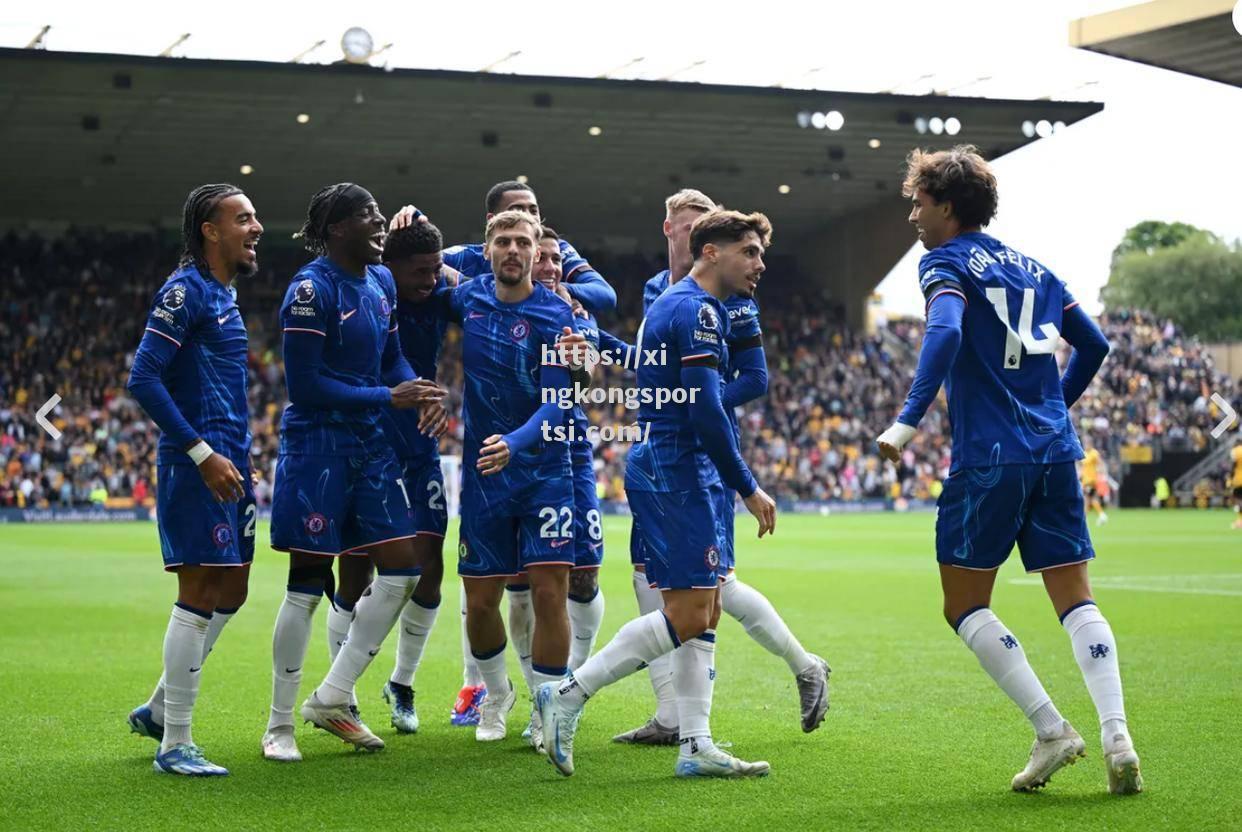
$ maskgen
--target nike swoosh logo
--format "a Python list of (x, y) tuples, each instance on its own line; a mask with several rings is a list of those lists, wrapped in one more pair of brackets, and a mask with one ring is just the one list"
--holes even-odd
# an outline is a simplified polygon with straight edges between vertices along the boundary
[(563, 539), (561, 540), (553, 540), (550, 544), (552, 548), (558, 548), (570, 542), (570, 540)]
[(405, 628), (404, 629), (405, 633), (411, 636), (415, 636), (420, 635), (416, 632), (411, 630), (411, 629), (407, 627)]
[(377, 655), (379, 651), (377, 648), (376, 650), (372, 650), (368, 651), (369, 656), (373, 657)]
[(473, 312), (468, 315), (468, 319), (476, 319), (483, 318), (486, 316), (482, 313)]
[(201, 670), (201, 666), (197, 667), (191, 668), (189, 670), (190, 673), (195, 673), (200, 671)]
[(344, 322), (354, 315), (357, 311), (356, 307), (355, 309), (348, 312), (340, 312), (340, 322)]
[(218, 324), (221, 325), (225, 322), (231, 317), (231, 312), (222, 317), (217, 317)]
[(574, 636), (575, 640), (590, 641), (592, 637), (586, 637)]
[(298, 666), (300, 667), (289, 669), (291, 668), (285, 668), (285, 672), (288, 674), (292, 674), (300, 671), (302, 667)]

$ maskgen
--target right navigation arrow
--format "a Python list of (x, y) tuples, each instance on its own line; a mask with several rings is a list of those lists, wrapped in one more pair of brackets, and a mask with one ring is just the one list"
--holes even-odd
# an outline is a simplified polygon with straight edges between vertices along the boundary
[(1237, 421), (1237, 413), (1227, 400), (1217, 393), (1213, 393), (1211, 397), (1212, 401), (1223, 411), (1224, 417), (1221, 421), (1211, 432), (1212, 439), (1217, 439), (1233, 426)]

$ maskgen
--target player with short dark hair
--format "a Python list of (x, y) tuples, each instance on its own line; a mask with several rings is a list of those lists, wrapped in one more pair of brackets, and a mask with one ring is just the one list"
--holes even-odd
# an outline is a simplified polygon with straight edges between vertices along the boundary
[[(946, 378), (952, 437), (952, 463), (937, 505), (936, 542), (946, 618), (986, 671), (1031, 722), (1037, 735), (1028, 764), (1011, 781), (1014, 791), (1041, 789), (1056, 771), (1084, 756), (1084, 741), (1058, 711), (1031, 668), (1019, 642), (989, 608), (997, 571), (1017, 543), (1025, 569), (1039, 574), (1072, 644), (1072, 649), (1098, 713), (1110, 792), (1127, 795), (1142, 790), (1139, 761), (1127, 728), (1115, 637), (1092, 598), (1086, 565), (1094, 556), (1074, 462), (1084, 456), (1067, 410), (1085, 390), (1109, 352), (1107, 339), (1058, 278), (1046, 266), (982, 232), (997, 208), (996, 176), (974, 147), (962, 145), (943, 152), (912, 152), (902, 192), (913, 201), (909, 219), (927, 251), (920, 263), (920, 284), (927, 301), (927, 326), (914, 381), (898, 420), (877, 439), (881, 454), (896, 463)], [(1075, 348), (1063, 376), (1059, 373), (1054, 353), (1061, 337)]]
[(322, 594), (332, 585), (331, 558), (365, 550), (378, 571), (354, 612), (349, 633), (322, 685), (302, 704), (301, 717), (361, 749), (378, 750), (384, 745), (350, 709), (355, 682), (372, 660), (418, 583), (419, 567), (412, 505), (399, 463), (380, 426), (383, 408), (420, 408), (439, 401), (445, 392), (429, 380), (419, 379), (402, 355), (395, 315), (397, 292), (391, 272), (381, 264), (386, 221), (370, 192), (354, 183), (342, 183), (324, 188), (312, 198), (301, 234), (307, 249), (318, 256), (294, 275), (282, 305), (285, 371), (290, 403), (284, 412), (272, 507), (272, 548), (290, 553), (289, 581), (273, 634), (273, 702), (262, 746), (266, 758), (291, 762), (301, 757), (294, 740), (292, 711), (307, 647), (312, 616)]
[(720, 614), (721, 536), (714, 486), (722, 480), (742, 494), (748, 509), (759, 519), (759, 537), (775, 529), (775, 503), (760, 489), (743, 460), (722, 405), (719, 368), (724, 358), (729, 321), (722, 300), (739, 292), (753, 289), (764, 267), (762, 257), (769, 226), (764, 215), (730, 212), (726, 222), (705, 227), (690, 274), (658, 297), (649, 310), (637, 345), (644, 350), (665, 350), (669, 360), (651, 365), (639, 363), (637, 385), (654, 403), (657, 389), (670, 402), (661, 406), (642, 403), (637, 417), (649, 439), (628, 452), (625, 489), (647, 549), (647, 578), (664, 592), (664, 607), (626, 623), (607, 645), (562, 683), (545, 683), (536, 694), (548, 757), (567, 777), (574, 772), (573, 740), (584, 705), (589, 697), (665, 654), (674, 653), (674, 682), (678, 696), (681, 751), (674, 772), (681, 777), (765, 776), (769, 765), (738, 760), (712, 744), (709, 721), (714, 678), (715, 626)]
[(248, 336), (237, 304), (234, 280), (257, 272), (256, 246), (263, 230), (250, 201), (240, 189), (228, 184), (202, 185), (191, 192), (183, 208), (183, 252), (177, 268), (155, 295), (143, 337), (136, 351), (127, 388), (162, 431), (158, 449), (157, 520), (165, 570), (177, 572), (178, 594), (165, 636), (163, 650), (164, 673), (149, 701), (129, 714), (130, 730), (161, 742), (154, 763), (155, 771), (194, 776), (226, 775), (229, 771), (206, 760), (191, 736), (191, 719), (204, 663), (222, 630), (245, 600), (250, 562), (253, 558), (256, 509), (249, 459), (250, 443), (247, 395)]

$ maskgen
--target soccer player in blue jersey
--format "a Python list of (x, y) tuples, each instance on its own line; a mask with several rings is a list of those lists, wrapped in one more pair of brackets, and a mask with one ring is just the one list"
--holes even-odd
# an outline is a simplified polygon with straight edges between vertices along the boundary
[[(1057, 770), (1085, 755), (1085, 742), (1058, 711), (1031, 668), (1020, 643), (989, 607), (997, 570), (1017, 544), (1026, 571), (1040, 574), (1053, 606), (1071, 640), (1072, 649), (1098, 713), (1110, 792), (1123, 795), (1142, 791), (1139, 761), (1127, 728), (1116, 642), (1110, 627), (1093, 600), (1086, 566), (1094, 556), (1074, 462), (1084, 456), (1067, 411), (1085, 390), (1110, 350), (1106, 339), (1059, 278), (1044, 265), (983, 232), (997, 210), (997, 181), (985, 160), (969, 145), (945, 151), (911, 153), (903, 193), (913, 201), (910, 219), (927, 251), (920, 263), (920, 284), (927, 301), (927, 328), (914, 381), (898, 420), (877, 439), (881, 454), (896, 462), (944, 382), (952, 431), (952, 463), (937, 506), (936, 543), (946, 618), (986, 671), (1031, 722), (1037, 735), (1027, 766), (1013, 778), (1012, 789), (1025, 792), (1043, 787)], [(1054, 353), (1061, 337), (1075, 349), (1063, 375), (1059, 374)]]
[[(616, 293), (603, 277), (564, 239), (559, 239), (558, 244), (562, 256), (563, 282), (571, 296), (596, 315), (612, 312), (616, 306)], [(488, 192), (485, 199), (486, 218), (490, 220), (492, 216), (502, 212), (516, 210), (528, 213), (541, 222), (542, 217), (535, 193), (529, 185), (515, 181), (505, 181), (495, 184)], [(469, 278), (492, 271), (490, 260), (481, 244), (465, 244), (451, 247), (444, 252), (445, 263)]]
[[(414, 543), (422, 573), (417, 587), (401, 614), (395, 667), (382, 693), (392, 706), (391, 721), (398, 732), (417, 732), (420, 723), (414, 703), (414, 678), (441, 601), (440, 589), (443, 575), (443, 545), (447, 522), (444, 484), (437, 440), (447, 427), (447, 412), (438, 404), (415, 411), (387, 407), (383, 412), (383, 429), (397, 454), (414, 508), (416, 536)], [(435, 292), (457, 284), (457, 275), (442, 264), (443, 238), (438, 228), (429, 222), (416, 222), (390, 232), (385, 243), (383, 263), (392, 271), (398, 292), (397, 315), (402, 352), (420, 378), (434, 380), (447, 321), (437, 313), (432, 299)]]
[(158, 447), (157, 522), (165, 569), (177, 573), (178, 593), (163, 643), (163, 675), (149, 701), (129, 714), (130, 730), (161, 742), (154, 763), (155, 771), (194, 776), (226, 775), (229, 771), (206, 760), (191, 735), (191, 718), (205, 661), (223, 628), (245, 600), (254, 547), (256, 512), (249, 463), (250, 442), (247, 396), (247, 333), (238, 308), (234, 280), (257, 272), (256, 246), (263, 230), (250, 201), (240, 189), (226, 183), (200, 186), (190, 193), (183, 210), (183, 252), (177, 268), (157, 292), (131, 370), (127, 388), (162, 431)]
[(505, 666), (506, 631), (499, 608), (508, 578), (525, 573), (530, 584), (535, 622), (531, 648), (533, 676), (539, 684), (566, 676), (570, 634), (566, 605), (570, 570), (574, 565), (574, 501), (568, 444), (544, 439), (544, 424), (561, 425), (565, 419), (558, 403), (569, 393), (570, 371), (560, 359), (559, 338), (573, 326), (570, 306), (530, 277), (541, 231), (538, 221), (526, 212), (506, 211), (489, 219), (485, 238), (494, 273), (463, 282), (457, 289), (438, 293), (446, 313), (463, 327), (464, 449), (458, 572), (465, 580), (469, 644), (487, 692), (481, 705), (476, 740), (493, 741), (505, 738), (507, 715), (517, 700)]
[[(736, 577), (733, 541), (734, 492), (722, 484), (715, 489), (724, 531), (721, 556), (725, 574), (721, 592), (723, 612), (736, 619), (756, 642), (785, 661), (794, 675), (799, 695), (801, 726), (806, 733), (817, 729), (828, 709), (828, 667), (824, 660), (806, 651), (765, 595)], [(724, 300), (729, 322), (727, 361), (721, 366), (722, 402), (740, 447), (740, 428), (734, 409), (767, 393), (767, 362), (763, 347), (757, 300), (753, 291), (743, 291)], [(688, 273), (693, 263), (689, 241), (691, 228), (698, 218), (719, 207), (700, 190), (684, 189), (666, 199), (666, 216), (663, 229), (668, 242), (669, 268), (650, 278), (644, 286), (644, 311), (649, 309), (654, 300)], [(613, 737), (615, 742), (652, 745), (677, 744), (677, 710), (670, 657), (664, 655), (650, 664), (648, 671), (657, 701), (657, 712), (644, 725)], [(661, 592), (647, 580), (641, 531), (631, 529), (631, 559), (634, 567), (633, 584), (641, 613), (649, 613), (662, 607)], [(600, 338), (615, 351), (626, 352), (630, 348), (605, 332)]]
[(394, 312), (397, 300), (392, 274), (381, 264), (386, 222), (371, 194), (356, 184), (342, 183), (322, 189), (313, 197), (301, 235), (316, 259), (301, 269), (291, 282), (281, 308), (285, 369), (290, 404), (284, 412), (272, 507), (272, 548), (290, 553), (289, 581), (273, 634), (273, 698), (270, 720), (261, 744), (266, 758), (287, 761), (301, 759), (294, 740), (292, 714), (314, 610), (331, 579), (331, 558), (365, 550), (378, 572), (355, 609), (348, 636), (323, 683), (302, 703), (302, 718), (358, 747), (376, 751), (384, 745), (350, 710), (354, 685), (380, 648), (418, 582), (419, 568), (413, 507), (400, 464), (380, 425), (383, 407), (416, 408), (438, 401), (444, 393), (429, 380), (420, 380), (402, 355)]
[(768, 763), (740, 761), (713, 745), (708, 725), (714, 679), (715, 626), (720, 613), (721, 535), (714, 486), (722, 480), (743, 495), (746, 506), (759, 521), (759, 537), (775, 529), (775, 502), (758, 486), (742, 458), (722, 403), (719, 369), (725, 358), (728, 321), (723, 300), (741, 291), (752, 291), (764, 269), (762, 256), (772, 228), (764, 215), (715, 210), (695, 221), (690, 240), (694, 264), (688, 276), (667, 290), (653, 303), (643, 324), (639, 348), (666, 352), (666, 363), (639, 362), (637, 385), (643, 397), (638, 416), (649, 439), (629, 451), (625, 489), (646, 549), (647, 577), (664, 592), (664, 607), (625, 624), (613, 639), (562, 683), (544, 683), (535, 698), (543, 724), (545, 753), (565, 776), (574, 773), (573, 739), (585, 702), (603, 688), (633, 673), (660, 656), (674, 652), (674, 684), (677, 689), (681, 751), (675, 770), (679, 777), (730, 777), (766, 775)]

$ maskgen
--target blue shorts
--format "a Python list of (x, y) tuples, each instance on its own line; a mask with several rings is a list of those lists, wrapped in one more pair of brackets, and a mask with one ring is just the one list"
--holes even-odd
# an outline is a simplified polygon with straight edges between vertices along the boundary
[(509, 475), (507, 481), (481, 483), (483, 477), (470, 466), (463, 471), (462, 508), (459, 538), (458, 574), (465, 577), (494, 577), (519, 575), (533, 565), (575, 565), (574, 538), (574, 495), (572, 479), (567, 475), (544, 477), (517, 471), (504, 471), (492, 477)]
[(283, 454), (278, 457), (273, 496), (271, 528), (272, 549), (336, 556), (377, 544), (413, 537), (416, 531), (410, 490), (402, 477), (402, 470), (391, 450), (386, 453), (365, 457)]
[(647, 552), (643, 540), (643, 536), (638, 519), (633, 513), (633, 509), (631, 506), (631, 519), (630, 548), (631, 564), (636, 567), (641, 566), (645, 568), (647, 560)]
[(720, 483), (712, 487), (713, 497), (715, 501), (721, 551), (721, 573), (725, 574), (735, 568), (734, 529), (735, 515), (735, 505), (736, 491)]
[(709, 489), (669, 492), (626, 491), (646, 555), (646, 571), (649, 583), (662, 590), (675, 589), (714, 589), (725, 573), (721, 566), (721, 550), (715, 497)]
[(593, 466), (593, 454), (590, 444), (576, 443), (570, 446), (573, 470), (574, 530), (575, 568), (598, 568), (602, 562), (604, 551), (602, 524)]
[(183, 565), (218, 566), (237, 566), (252, 563), (255, 546), (256, 504), (247, 468), (237, 467), (245, 480), (245, 494), (237, 503), (218, 503), (203, 481), (197, 467), (192, 464), (164, 464), (157, 466), (156, 506), (157, 522), (165, 570), (170, 570)]
[(443, 476), (439, 456), (428, 458), (401, 461), (407, 491), (413, 506), (414, 527), (417, 534), (444, 537), (446, 532), (448, 519)]
[(1016, 542), (1026, 571), (1035, 572), (1086, 561), (1094, 557), (1085, 516), (1081, 489), (1073, 461), (1051, 464), (1025, 464), (1001, 465), (989, 468), (965, 468), (951, 474), (944, 482), (944, 489), (939, 498), (936, 525), (937, 560), (943, 564), (979, 570), (994, 570), (1006, 561)]

